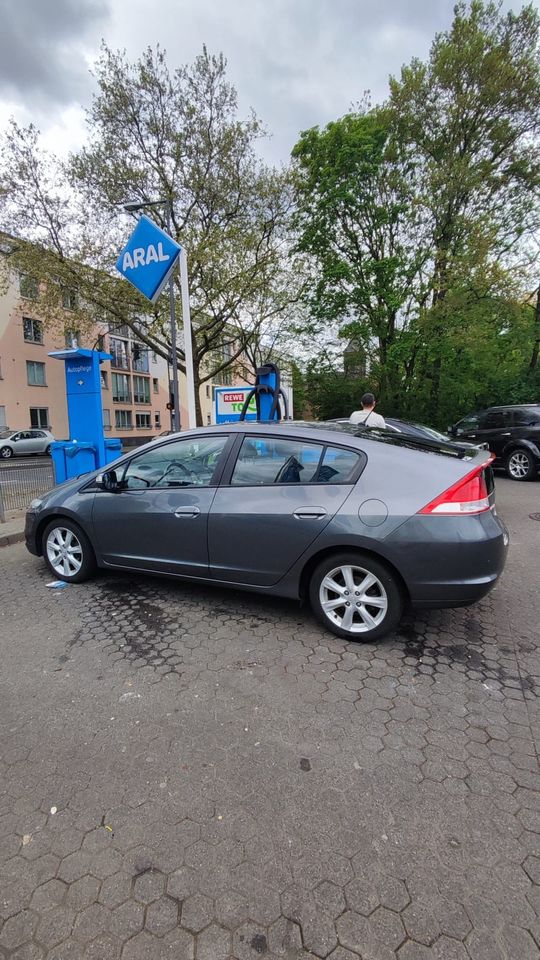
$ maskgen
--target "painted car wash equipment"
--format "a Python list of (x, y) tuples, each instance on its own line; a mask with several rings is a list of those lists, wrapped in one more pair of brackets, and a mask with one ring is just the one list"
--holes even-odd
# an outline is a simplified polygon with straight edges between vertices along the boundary
[[(288, 404), (287, 397), (280, 384), (280, 375), (279, 368), (274, 363), (268, 362), (257, 369), (255, 385), (247, 395), (240, 416), (240, 421), (245, 420), (250, 402), (255, 396), (257, 414), (256, 421), (263, 422), (285, 419), (289, 418)], [(283, 404), (283, 412), (280, 405)]]
[(120, 439), (104, 439), (100, 368), (100, 363), (112, 359), (111, 354), (87, 349), (78, 348), (50, 352), (49, 357), (65, 361), (67, 407), (70, 439), (66, 441), (56, 441), (50, 444), (56, 484), (103, 467), (119, 457), (122, 451)]

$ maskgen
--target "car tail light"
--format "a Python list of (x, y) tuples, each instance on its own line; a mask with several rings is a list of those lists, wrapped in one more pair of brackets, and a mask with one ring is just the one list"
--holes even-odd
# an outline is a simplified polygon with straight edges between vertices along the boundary
[(418, 512), (423, 515), (465, 515), (477, 514), (490, 510), (490, 503), (488, 485), (485, 472), (494, 458), (493, 454), (489, 460), (478, 467), (438, 496)]

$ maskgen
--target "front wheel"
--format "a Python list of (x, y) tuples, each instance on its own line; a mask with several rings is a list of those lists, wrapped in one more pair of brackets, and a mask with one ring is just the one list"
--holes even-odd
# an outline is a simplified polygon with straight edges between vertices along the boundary
[(369, 555), (360, 553), (344, 553), (325, 558), (316, 568), (310, 581), (310, 600), (313, 611), (322, 624), (338, 636), (349, 640), (369, 642), (379, 639), (397, 627), (403, 611), (403, 596), (396, 577), (381, 563)]
[(10, 447), (6, 446), (5, 446), (0, 449), (0, 457), (3, 459), (9, 459), (14, 456), (13, 455), (13, 451)]
[(523, 448), (519, 448), (510, 453), (506, 461), (506, 472), (510, 479), (520, 481), (524, 481), (532, 479), (536, 472), (534, 460), (529, 451)]
[(54, 576), (64, 581), (78, 583), (88, 579), (93, 575), (96, 569), (96, 560), (91, 544), (83, 530), (72, 521), (65, 518), (59, 518), (48, 524), (43, 534), (42, 545), (43, 555), (49, 569)]

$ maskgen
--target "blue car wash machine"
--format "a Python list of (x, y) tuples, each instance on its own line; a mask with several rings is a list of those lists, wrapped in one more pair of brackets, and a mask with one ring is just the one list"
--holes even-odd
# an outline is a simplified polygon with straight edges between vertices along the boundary
[(66, 441), (56, 441), (51, 444), (51, 450), (56, 484), (100, 468), (117, 459), (122, 453), (121, 441), (117, 439), (106, 439), (104, 434), (100, 371), (100, 363), (112, 359), (111, 354), (87, 349), (77, 348), (52, 352), (48, 355), (65, 363), (67, 405), (70, 439)]

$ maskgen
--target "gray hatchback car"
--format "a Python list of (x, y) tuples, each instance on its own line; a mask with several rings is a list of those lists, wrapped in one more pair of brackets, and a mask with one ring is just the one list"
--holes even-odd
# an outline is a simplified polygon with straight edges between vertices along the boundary
[(354, 427), (325, 424), (241, 424), (201, 429), (158, 439), (121, 458), (103, 473), (88, 475), (61, 485), (30, 505), (26, 523), (26, 542), (31, 554), (43, 555), (53, 575), (69, 582), (85, 581), (99, 567), (161, 574), (293, 598), (308, 597), (319, 620), (338, 636), (351, 640), (373, 641), (396, 627), (406, 604), (434, 607), (467, 605), (481, 598), (493, 587), (503, 569), (509, 536), (496, 513), (490, 455), (485, 450), (427, 441), (383, 431), (358, 434)]

